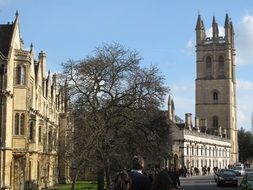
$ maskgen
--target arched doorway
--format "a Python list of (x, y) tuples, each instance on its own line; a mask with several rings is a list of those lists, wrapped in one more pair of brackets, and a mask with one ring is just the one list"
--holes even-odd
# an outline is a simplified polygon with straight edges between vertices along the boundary
[(21, 156), (17, 155), (19, 156), (14, 156), (13, 161), (13, 190), (23, 190), (25, 187), (25, 174), (26, 160), (24, 155)]
[(179, 169), (179, 159), (177, 154), (174, 155), (174, 161), (173, 159), (174, 164), (174, 168), (177, 169)]

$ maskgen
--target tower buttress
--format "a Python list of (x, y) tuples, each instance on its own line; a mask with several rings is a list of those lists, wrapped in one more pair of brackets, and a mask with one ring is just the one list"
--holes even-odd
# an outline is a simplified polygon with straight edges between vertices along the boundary
[(212, 28), (213, 34), (213, 39), (217, 39), (219, 36), (218, 24), (217, 23), (215, 19), (215, 16), (213, 16)]
[(175, 108), (173, 99), (172, 99), (170, 95), (168, 98), (168, 119), (171, 121), (175, 122)]
[(225, 27), (225, 38), (219, 35), (218, 25), (214, 16), (213, 18), (212, 27), (213, 35), (212, 39), (207, 38), (203, 40), (200, 35), (204, 33), (201, 23), (203, 23), (199, 15), (196, 28), (197, 35), (196, 36), (196, 81), (196, 97), (195, 116), (202, 121), (206, 120), (207, 126), (204, 127), (212, 134), (220, 134), (220, 136), (225, 136), (230, 139), (231, 147), (231, 163), (238, 161), (238, 150), (237, 127), (237, 118), (236, 95), (235, 61), (234, 44), (234, 32), (232, 23), (226, 14), (224, 29)]
[(205, 33), (205, 29), (204, 24), (201, 18), (200, 13), (198, 16), (196, 27), (195, 29), (196, 33), (196, 40), (197, 44), (201, 44), (205, 38), (206, 37)]
[(171, 97), (169, 94), (168, 101), (168, 118), (171, 122), (172, 120), (172, 108), (171, 101)]
[(225, 28), (225, 40), (227, 43), (232, 45), (233, 48), (234, 45), (234, 41), (233, 43), (234, 39), (233, 40), (234, 36), (233, 26), (232, 22), (231, 22), (229, 17), (228, 14), (226, 14), (225, 19), (224, 30)]

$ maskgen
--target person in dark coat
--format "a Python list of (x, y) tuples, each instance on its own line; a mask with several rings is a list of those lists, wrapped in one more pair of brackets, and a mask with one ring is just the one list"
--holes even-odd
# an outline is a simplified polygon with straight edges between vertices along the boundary
[(180, 182), (179, 173), (176, 169), (175, 170), (172, 166), (169, 171), (169, 175), (171, 179), (173, 182), (174, 186), (176, 189), (180, 188), (180, 184), (181, 186)]
[(113, 190), (130, 190), (131, 186), (131, 182), (130, 177), (129, 177), (127, 172), (123, 171), (119, 173), (118, 174), (115, 179), (114, 183)]
[(167, 170), (163, 170), (159, 172), (155, 177), (153, 182), (152, 189), (150, 190), (173, 190), (177, 189), (175, 188), (172, 180), (169, 175)]
[(151, 183), (147, 175), (143, 174), (144, 163), (144, 159), (140, 156), (134, 156), (132, 162), (132, 169), (129, 173), (129, 177), (131, 178), (132, 186), (131, 185), (131, 190), (150, 190), (151, 186)]

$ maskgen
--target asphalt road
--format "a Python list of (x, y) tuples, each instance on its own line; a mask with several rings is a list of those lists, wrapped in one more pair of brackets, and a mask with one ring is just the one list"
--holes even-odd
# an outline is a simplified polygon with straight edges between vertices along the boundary
[(239, 185), (241, 181), (242, 177), (238, 177), (238, 188), (229, 186), (225, 187), (217, 187), (215, 182), (214, 179), (213, 175), (209, 175), (211, 176), (196, 176), (184, 178), (180, 178), (181, 183), (181, 187), (180, 190), (221, 190), (219, 189), (228, 190), (240, 190)]
[[(214, 176), (212, 175), (208, 175), (210, 176), (197, 176), (182, 178), (180, 178), (181, 183), (181, 187), (180, 190), (238, 190), (240, 189), (239, 185), (242, 179), (242, 176), (239, 176), (238, 179), (238, 187), (228, 187), (230, 186), (224, 187), (217, 187), (216, 183), (214, 180)], [(251, 169), (246, 169), (246, 172), (253, 171), (252, 167)]]

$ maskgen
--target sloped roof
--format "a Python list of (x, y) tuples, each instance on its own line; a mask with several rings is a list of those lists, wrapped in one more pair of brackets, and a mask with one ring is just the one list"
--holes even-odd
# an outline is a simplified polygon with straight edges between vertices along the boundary
[(9, 57), (8, 56), (9, 51), (12, 38), (14, 28), (14, 24), (7, 24), (3, 25), (0, 25), (0, 51), (5, 57)]
[(185, 123), (176, 123), (177, 127), (181, 129), (185, 128)]

